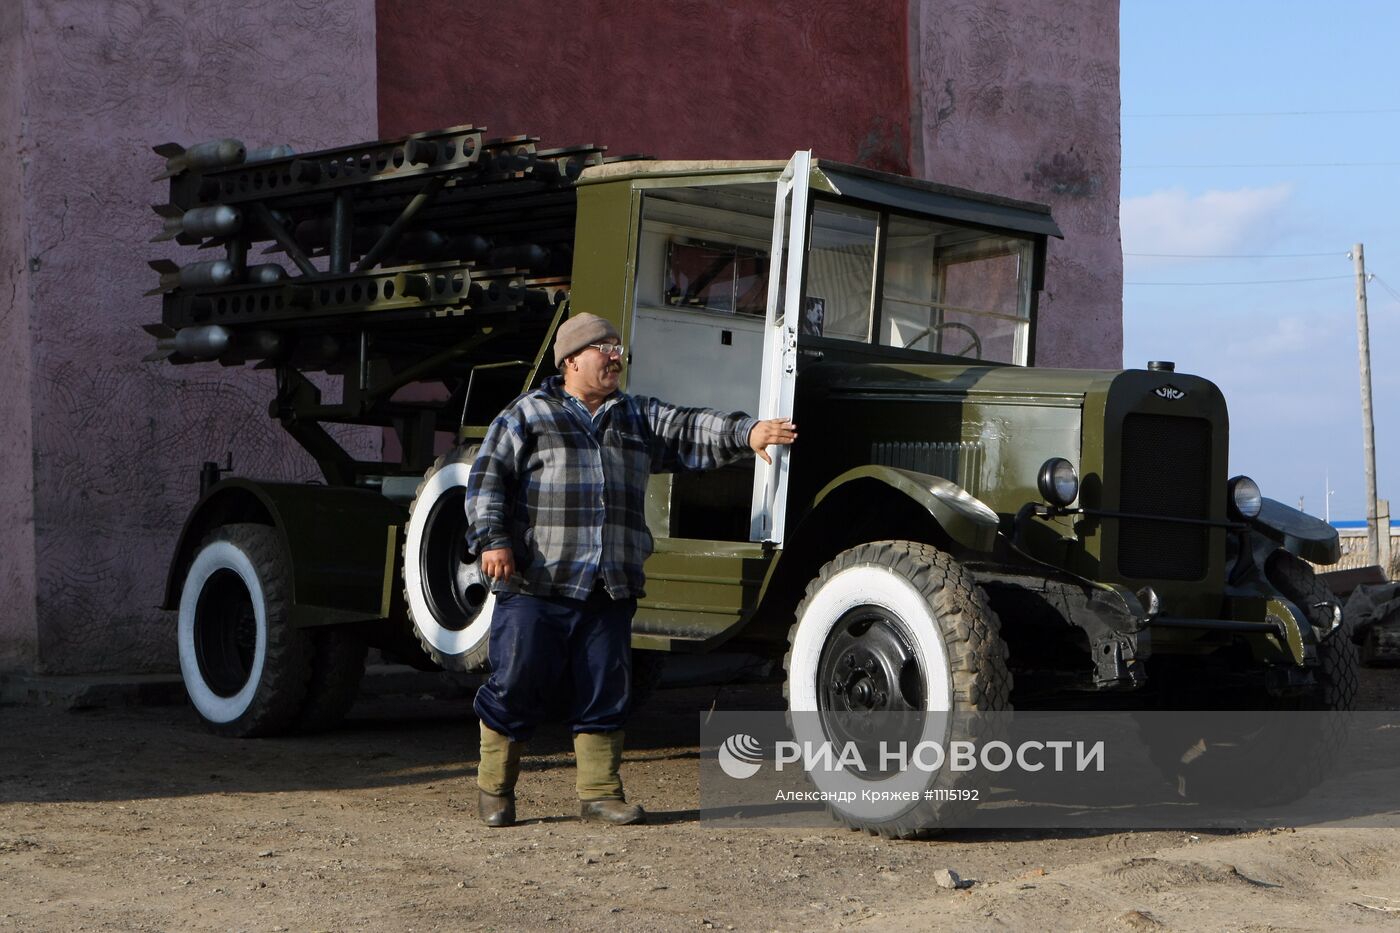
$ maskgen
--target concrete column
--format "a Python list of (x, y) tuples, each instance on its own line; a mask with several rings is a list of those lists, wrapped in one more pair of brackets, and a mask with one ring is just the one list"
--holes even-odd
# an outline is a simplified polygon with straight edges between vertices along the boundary
[(0, 670), (31, 670), (37, 658), (36, 581), (33, 501), (32, 408), (32, 357), (30, 335), (31, 302), (26, 243), (25, 171), (30, 159), (25, 145), (25, 94), (22, 80), (24, 7), (17, 3), (0, 3), (0, 439), (0, 577), (0, 592), (5, 610), (0, 611)]
[[(159, 227), (149, 205), (166, 201), (167, 188), (150, 180), (164, 168), (151, 145), (235, 136), (251, 146), (288, 143), (301, 151), (376, 135), (374, 1), (354, 0), (331, 4), (193, 0), (24, 0), (0, 5), (3, 65), (15, 80), (0, 79), (0, 111), (8, 115), (23, 101), (21, 210), (23, 278), (15, 279), (13, 157), (0, 158), (1, 273), (26, 296), (19, 323), (4, 322), (5, 380), (27, 370), (28, 400), (4, 407), (7, 459), (3, 501), (6, 517), (32, 514), (33, 524), (5, 521), (7, 542), (33, 530), (29, 564), (10, 546), (0, 558), (7, 631), (37, 631), (37, 667), (42, 673), (171, 670), (175, 667), (174, 620), (157, 611), (167, 564), (185, 515), (197, 496), (197, 465), (233, 452), (238, 473), (275, 478), (311, 478), (315, 468), (265, 413), (273, 381), (270, 373), (140, 362), (152, 343), (140, 325), (160, 320), (160, 300), (141, 296), (156, 280), (146, 261), (166, 254), (190, 262), (189, 252), (147, 242)], [(29, 343), (15, 342), (10, 332), (28, 328)], [(32, 461), (32, 496), (23, 491)]]
[(1071, 0), (1050, 4), (1035, 0), (1007, 0), (997, 3), (952, 3), (947, 0), (910, 0), (910, 58), (914, 132), (913, 171), (935, 181), (1049, 204), (1066, 238), (1050, 242), (1045, 291), (1041, 294), (1036, 364), (1113, 369), (1122, 365), (1122, 263), (1119, 220), (1120, 174), (1118, 0)]

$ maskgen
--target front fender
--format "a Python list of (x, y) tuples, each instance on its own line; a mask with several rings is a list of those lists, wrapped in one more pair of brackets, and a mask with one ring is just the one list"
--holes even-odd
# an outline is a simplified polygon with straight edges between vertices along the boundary
[(182, 530), (167, 579), (162, 609), (177, 609), (187, 569), (202, 540), (220, 525), (243, 522), (267, 524), (279, 531), (290, 566), (293, 585), (292, 624), (298, 627), (386, 618), (395, 582), (395, 560), (398, 533), (406, 520), (406, 510), (373, 490), (232, 478), (213, 485), (194, 507)]
[(924, 508), (953, 541), (972, 551), (988, 553), (993, 549), (999, 522), (996, 512), (958, 485), (942, 477), (881, 465), (865, 465), (836, 476), (815, 497), (808, 511), (816, 511), (824, 500), (853, 483), (874, 480), (897, 490)]
[(1256, 529), (1295, 555), (1314, 564), (1328, 565), (1339, 562), (1341, 554), (1338, 531), (1322, 520), (1272, 499), (1263, 498), (1260, 514), (1251, 522)]

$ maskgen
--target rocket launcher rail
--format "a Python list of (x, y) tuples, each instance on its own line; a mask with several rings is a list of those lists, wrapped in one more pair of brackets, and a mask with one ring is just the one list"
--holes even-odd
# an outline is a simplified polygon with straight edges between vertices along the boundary
[[(423, 471), (430, 462), (435, 431), (460, 431), (463, 422), (483, 423), (537, 373), (502, 364), (545, 357), (540, 350), (556, 325), (570, 285), (576, 203), (573, 183), (586, 166), (604, 162), (604, 148), (590, 145), (545, 149), (530, 135), (488, 139), (483, 129), (469, 125), (305, 153), (278, 146), (251, 150), (235, 139), (184, 147), (170, 142), (155, 148), (166, 160), (169, 201), (153, 207), (162, 223), (154, 239), (200, 249), (183, 264), (164, 256), (150, 263), (158, 279), (149, 293), (162, 295), (161, 321), (146, 328), (157, 344), (147, 358), (180, 365), (214, 362), (277, 370), (277, 390), (270, 411), (317, 458), (330, 482), (359, 482), (366, 476)], [(404, 454), (400, 461), (372, 465), (354, 461), (317, 426), (323, 421), (395, 427)], [(307, 372), (342, 378), (342, 403), (323, 404)]]

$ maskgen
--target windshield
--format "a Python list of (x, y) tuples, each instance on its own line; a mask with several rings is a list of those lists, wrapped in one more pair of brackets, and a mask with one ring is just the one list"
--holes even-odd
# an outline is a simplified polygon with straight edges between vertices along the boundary
[[(1030, 325), (1035, 239), (880, 207), (868, 207), (818, 196), (812, 202), (798, 339), (819, 342), (831, 340), (999, 363), (1026, 365), (1030, 354)], [(768, 287), (773, 188), (754, 184), (663, 189), (648, 192), (643, 214), (636, 286), (637, 312), (659, 319), (668, 312), (697, 327), (705, 317), (727, 330), (725, 347), (744, 345), (762, 324)]]
[(872, 343), (884, 346), (1024, 365), (1028, 357), (1032, 240), (930, 220), (819, 201), (813, 211), (801, 334)]

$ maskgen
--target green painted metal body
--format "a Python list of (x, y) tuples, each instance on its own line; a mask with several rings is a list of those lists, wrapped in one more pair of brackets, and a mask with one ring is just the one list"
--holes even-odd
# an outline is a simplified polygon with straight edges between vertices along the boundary
[[(900, 493), (912, 509), (923, 509), (962, 552), (992, 558), (997, 552), (997, 536), (1027, 503), (1042, 502), (1036, 476), (1047, 457), (1064, 456), (1077, 466), (1082, 480), (1081, 508), (1117, 511), (1121, 431), (1113, 427), (1130, 410), (1209, 420), (1213, 434), (1211, 519), (1222, 524), (1209, 530), (1209, 572), (1194, 580), (1139, 579), (1127, 576), (1115, 565), (1118, 520), (1075, 515), (1031, 516), (1025, 520), (1021, 542), (1025, 555), (1094, 583), (1136, 588), (1151, 584), (1173, 616), (1232, 619), (1240, 611), (1225, 599), (1225, 439), (1228, 431), (1225, 404), (1214, 384), (1183, 374), (895, 364), (817, 364), (802, 374), (795, 418), (801, 427), (800, 449), (794, 452), (790, 520), (800, 528), (805, 517), (822, 509), (837, 489), (860, 480), (875, 481)], [(648, 570), (651, 590), (664, 592), (664, 601), (701, 603), (725, 595), (705, 616), (710, 626), (675, 634), (709, 641), (722, 640), (728, 626), (742, 624), (764, 596), (751, 568), (743, 585), (689, 589), (683, 568), (692, 568), (697, 555), (716, 561), (703, 547), (678, 551), (663, 538)], [(883, 444), (958, 446), (956, 472), (943, 477), (872, 462), (872, 450)], [(1169, 403), (1152, 392), (1166, 382), (1186, 389), (1186, 399)], [(720, 559), (707, 576), (721, 578), (734, 571)], [(782, 558), (782, 550), (772, 550), (767, 580)], [(747, 562), (762, 560), (764, 552), (750, 549)], [(1244, 618), (1265, 621), (1261, 607)]]
[(177, 609), (186, 569), (203, 539), (221, 525), (244, 522), (271, 525), (280, 533), (292, 575), (292, 623), (298, 627), (382, 620), (390, 617), (397, 587), (395, 567), (400, 531), (408, 514), (402, 506), (376, 492), (358, 488), (267, 482), (232, 477), (215, 485), (198, 501), (182, 530), (166, 584), (163, 609)]
[(944, 477), (877, 464), (868, 464), (850, 469), (831, 480), (813, 499), (809, 511), (819, 509), (837, 492), (859, 482), (870, 481), (884, 485), (908, 497), (911, 502), (926, 509), (931, 519), (959, 545), (970, 552), (989, 553), (994, 549), (999, 520), (997, 514), (964, 488)]

